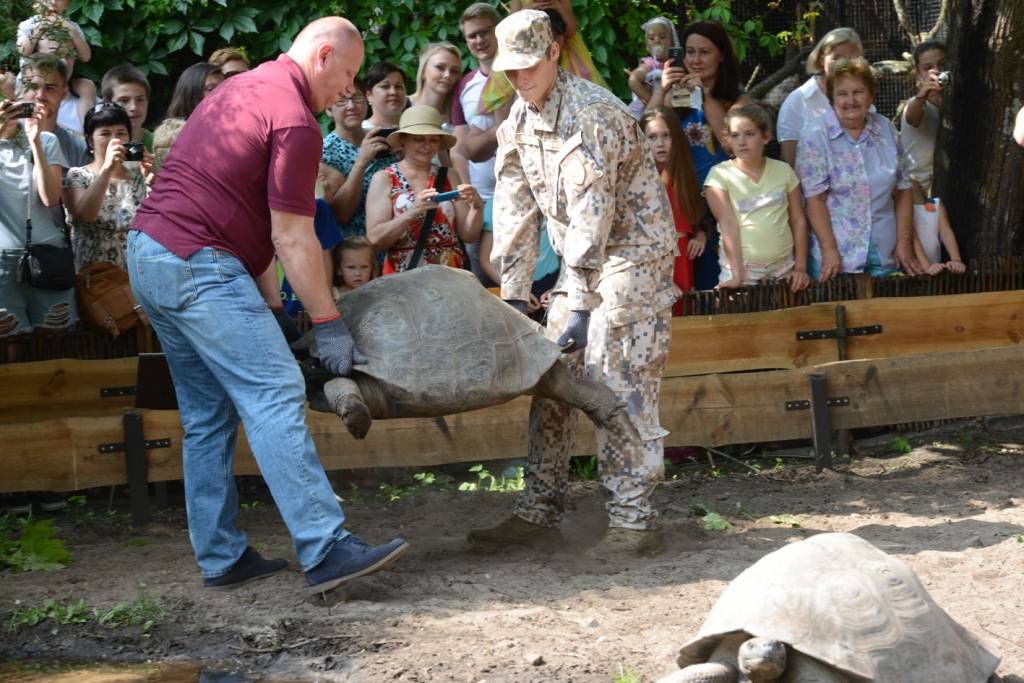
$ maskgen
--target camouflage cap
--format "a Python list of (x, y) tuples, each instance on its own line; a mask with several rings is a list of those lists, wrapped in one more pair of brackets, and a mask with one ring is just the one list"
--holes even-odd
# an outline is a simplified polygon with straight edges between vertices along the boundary
[(493, 71), (504, 71), (530, 68), (542, 60), (553, 39), (549, 18), (543, 11), (524, 9), (509, 15), (497, 25), (495, 32), (498, 44), (497, 55), (491, 67)]

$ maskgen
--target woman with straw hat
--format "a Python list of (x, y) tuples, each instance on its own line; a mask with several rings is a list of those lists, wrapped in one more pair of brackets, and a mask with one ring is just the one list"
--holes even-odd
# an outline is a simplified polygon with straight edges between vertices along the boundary
[[(476, 241), (482, 231), (483, 201), (473, 185), (463, 183), (454, 169), (447, 169), (447, 176), (438, 188), (439, 167), (432, 162), (440, 149), (450, 149), (456, 142), (455, 136), (442, 130), (440, 113), (431, 106), (413, 105), (402, 114), (399, 127), (387, 140), (392, 149), (402, 152), (401, 160), (376, 173), (371, 181), (366, 205), (367, 238), (374, 248), (385, 252), (384, 273), (400, 272), (424, 263), (438, 264), (458, 268), (465, 267), (466, 255), (461, 243)], [(431, 209), (435, 209), (422, 254), (417, 263), (412, 262), (421, 231)], [(434, 202), (434, 196), (454, 189), (460, 193), (453, 200)]]

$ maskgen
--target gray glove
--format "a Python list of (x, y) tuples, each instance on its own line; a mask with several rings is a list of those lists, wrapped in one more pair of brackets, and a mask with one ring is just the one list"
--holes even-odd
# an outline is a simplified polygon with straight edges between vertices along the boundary
[(367, 359), (355, 348), (354, 341), (343, 320), (339, 317), (325, 322), (314, 324), (313, 329), (321, 364), (330, 372), (339, 376), (346, 376), (350, 374), (354, 365), (367, 363)]
[(506, 304), (507, 304), (516, 310), (523, 315), (527, 315), (527, 302), (522, 300), (504, 300)]
[(285, 337), (286, 341), (290, 344), (298, 340), (302, 336), (297, 327), (293, 319), (288, 315), (283, 307), (279, 308), (271, 309), (276, 321)]
[(582, 349), (587, 346), (588, 338), (588, 331), (590, 312), (585, 310), (572, 310), (569, 319), (563, 332), (557, 342), (561, 348), (563, 353), (571, 353)]

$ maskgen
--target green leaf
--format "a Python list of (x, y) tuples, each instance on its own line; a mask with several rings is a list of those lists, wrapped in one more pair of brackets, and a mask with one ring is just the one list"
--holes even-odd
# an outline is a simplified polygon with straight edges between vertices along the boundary
[(606, 47), (602, 44), (595, 44), (592, 49), (592, 56), (597, 63), (606, 64), (608, 60), (608, 55)]
[(190, 47), (196, 55), (203, 56), (204, 52), (205, 36), (200, 33), (192, 31), (189, 34)]
[(403, 45), (404, 49), (408, 52), (412, 52), (416, 51), (417, 43), (415, 36), (408, 36), (403, 40)]
[(235, 16), (233, 22), (240, 33), (254, 33), (258, 30), (256, 25), (252, 18), (243, 15), (241, 16)]
[(188, 33), (183, 32), (176, 35), (166, 43), (166, 47), (169, 52), (175, 52), (183, 48), (188, 41)]
[(105, 9), (104, 5), (96, 3), (83, 8), (84, 15), (94, 24), (99, 24)]
[(150, 72), (156, 74), (165, 76), (169, 74), (167, 69), (162, 62), (158, 61), (150, 61), (148, 65)]
[(230, 42), (235, 33), (235, 27), (230, 23), (226, 22), (220, 26), (219, 35), (226, 41)]
[(286, 35), (281, 35), (278, 39), (278, 50), (281, 52), (285, 52), (289, 50), (292, 44), (292, 40), (290, 36)]
[(162, 33), (166, 35), (174, 35), (183, 31), (185, 27), (184, 22), (177, 20), (170, 20), (164, 23)]

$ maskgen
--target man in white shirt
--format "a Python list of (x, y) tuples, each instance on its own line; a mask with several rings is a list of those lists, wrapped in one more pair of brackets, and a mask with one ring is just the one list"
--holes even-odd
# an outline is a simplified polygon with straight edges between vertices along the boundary
[[(498, 49), (494, 30), (501, 17), (493, 6), (484, 2), (478, 2), (469, 6), (460, 17), (460, 27), (470, 52), (479, 64), (478, 68), (468, 71), (456, 87), (450, 118), (461, 154), (453, 156), (453, 162), (459, 174), (475, 187), (485, 202), (485, 223), (490, 226), (495, 180), (495, 155), (497, 147), (495, 132), (500, 119), (493, 113), (479, 113), (480, 99), (491, 72), (491, 64)], [(478, 266), (479, 242), (467, 245), (473, 271), (483, 281), (486, 277)]]

